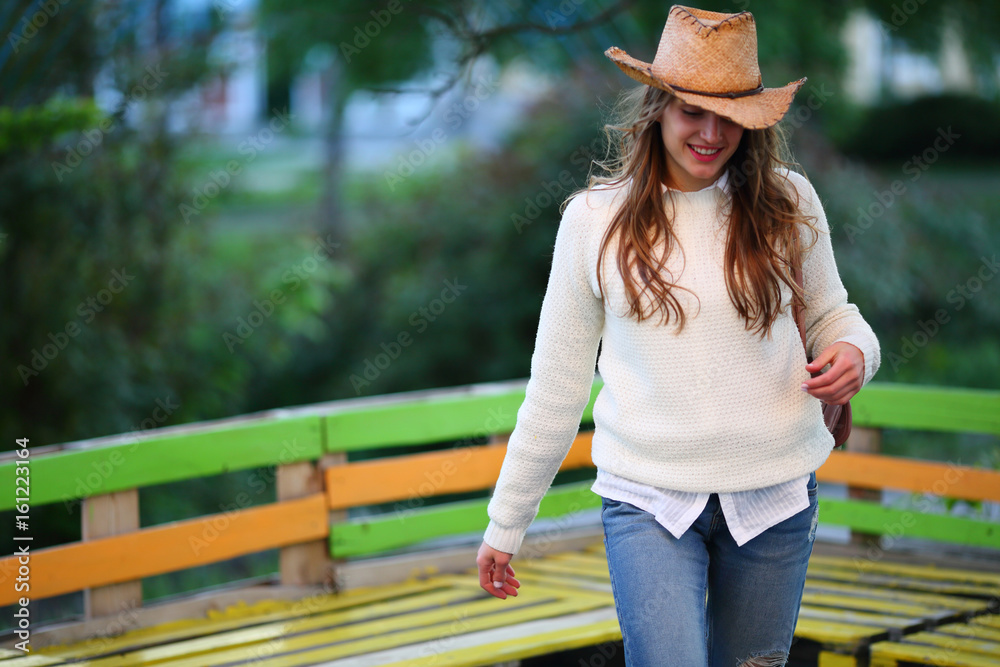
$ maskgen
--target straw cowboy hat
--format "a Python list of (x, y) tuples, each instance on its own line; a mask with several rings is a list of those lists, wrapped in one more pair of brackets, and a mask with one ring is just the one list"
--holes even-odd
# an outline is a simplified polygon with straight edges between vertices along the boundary
[(625, 74), (645, 84), (669, 91), (684, 102), (697, 106), (728, 118), (746, 129), (763, 129), (776, 124), (787, 112), (795, 94), (806, 81), (805, 77), (780, 88), (764, 88), (757, 60), (757, 38), (754, 18), (749, 11), (732, 14), (713, 12), (677, 5), (670, 9), (657, 51), (651, 64), (634, 58), (618, 47), (611, 47), (605, 53)]

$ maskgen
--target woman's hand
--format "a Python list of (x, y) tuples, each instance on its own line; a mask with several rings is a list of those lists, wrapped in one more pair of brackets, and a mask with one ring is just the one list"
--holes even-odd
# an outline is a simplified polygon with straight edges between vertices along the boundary
[[(513, 554), (502, 552), (492, 548), (484, 541), (479, 550), (476, 561), (478, 568), (481, 587), (492, 595), (504, 600), (508, 595), (517, 596), (520, 583), (515, 577), (515, 571), (509, 564)], [(499, 582), (499, 587), (495, 584)]]
[(810, 373), (817, 372), (830, 363), (830, 368), (819, 376), (808, 379), (802, 385), (802, 390), (828, 404), (845, 404), (861, 389), (864, 375), (864, 356), (860, 349), (853, 345), (845, 342), (836, 342), (824, 349), (814, 361), (806, 365), (806, 370)]

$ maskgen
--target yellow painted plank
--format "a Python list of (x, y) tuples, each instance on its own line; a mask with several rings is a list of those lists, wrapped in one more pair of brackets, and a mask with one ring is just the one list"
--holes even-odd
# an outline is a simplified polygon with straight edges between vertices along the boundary
[(924, 644), (935, 646), (949, 650), (957, 650), (970, 653), (979, 653), (994, 656), (1000, 664), (1000, 643), (986, 639), (959, 637), (949, 634), (943, 634), (935, 631), (914, 633), (903, 638), (905, 643)]
[(856, 658), (849, 655), (845, 655), (829, 651), (821, 650), (818, 655), (817, 667), (857, 667), (858, 665)]
[(10, 658), (18, 657), (22, 657), (26, 654), (22, 651), (15, 649), (0, 648), (0, 660), (6, 660)]
[(906, 591), (895, 589), (885, 589), (846, 583), (825, 581), (807, 580), (806, 589), (819, 593), (825, 591), (856, 595), (862, 598), (875, 598), (890, 601), (896, 601), (964, 611), (985, 610), (989, 607), (987, 600), (981, 600)]
[(391, 663), (383, 667), (475, 667), (536, 656), (543, 652), (564, 651), (587, 646), (592, 646), (622, 640), (618, 620), (608, 620), (582, 626), (521, 638), (516, 642), (501, 641), (401, 662)]
[(61, 665), (66, 664), (64, 661), (37, 654), (33, 651), (27, 654), (17, 649), (16, 656), (5, 658), (0, 664), (4, 667), (46, 667), (52, 665)]
[(803, 604), (820, 605), (843, 608), (859, 609), (869, 611), (877, 611), (917, 618), (934, 619), (953, 614), (952, 611), (920, 604), (896, 602), (871, 598), (863, 599), (855, 596), (827, 593), (816, 593), (806, 590), (803, 594), (802, 600)]
[(299, 618), (307, 614), (317, 614), (406, 599), (419, 594), (449, 593), (447, 582), (429, 580), (425, 582), (407, 582), (391, 587), (366, 587), (335, 594), (316, 595), (293, 601), (267, 600), (250, 605), (242, 603), (217, 611), (210, 611), (207, 618), (180, 619), (146, 628), (135, 629), (117, 637), (67, 644), (53, 645), (39, 649), (38, 653), (54, 658), (67, 659), (93, 655), (95, 651), (122, 651), (155, 644), (166, 644), (239, 629), (250, 623), (257, 625)]
[(996, 642), (1000, 642), (1000, 628), (993, 628), (986, 625), (974, 624), (953, 623), (940, 626), (934, 628), (935, 632), (988, 640)]
[[(582, 597), (600, 603), (613, 604), (610, 588), (606, 590), (596, 590), (592, 588), (582, 587), (578, 584), (578, 579), (572, 578), (561, 579), (548, 574), (541, 576), (527, 574), (523, 577), (518, 569), (517, 576), (522, 585), (519, 590), (522, 594), (526, 591), (536, 595), (539, 590), (551, 595)], [(474, 590), (481, 591), (477, 580), (470, 577), (454, 577), (453, 584), (457, 587), (466, 587)], [(448, 575), (443, 575), (441, 579), (447, 579)], [(530, 586), (525, 584), (530, 582)]]
[(989, 615), (984, 615), (975, 617), (970, 619), (970, 623), (981, 625), (983, 625), (994, 628), (1000, 628), (1000, 615), (993, 614)]
[(994, 585), (1000, 585), (1000, 574), (951, 568), (941, 568), (931, 565), (911, 565), (886, 560), (852, 559), (843, 557), (814, 555), (810, 559), (810, 564), (814, 563), (856, 571), (885, 573), (901, 576), (915, 577), (929, 579), (980, 583)]
[(938, 579), (931, 580), (914, 577), (905, 577), (889, 574), (863, 573), (836, 567), (832, 567), (810, 563), (807, 575), (807, 581), (831, 581), (854, 582), (868, 586), (875, 586), (885, 588), (898, 588), (910, 590), (952, 595), (962, 595), (988, 597), (1000, 597), (1000, 584), (958, 582)]
[(603, 561), (595, 561), (589, 562), (576, 560), (550, 559), (540, 560), (534, 560), (522, 562), (522, 566), (542, 566), (553, 571), (561, 571), (578, 573), (584, 576), (601, 578), (605, 580), (609, 580), (609, 569), (607, 563)]
[[(598, 595), (611, 593), (610, 582), (600, 582), (594, 581), (591, 588), (582, 586), (578, 577), (562, 577), (549, 573), (544, 573), (522, 572), (518, 570), (517, 577), (522, 584), (523, 589), (526, 585), (535, 586), (547, 586), (558, 587), (574, 591), (588, 591)], [(603, 590), (599, 590), (598, 587), (603, 587)]]
[(590, 566), (583, 566), (571, 563), (556, 562), (536, 560), (528, 564), (523, 564), (519, 567), (514, 563), (515, 570), (519, 575), (522, 571), (541, 572), (548, 572), (562, 576), (569, 575), (576, 575), (606, 581), (610, 581), (609, 571), (606, 565), (603, 570)]
[(900, 616), (870, 612), (852, 609), (840, 609), (829, 607), (821, 607), (803, 604), (800, 609), (800, 617), (812, 618), (819, 620), (829, 620), (860, 625), (865, 625), (885, 629), (889, 628), (903, 630), (923, 625), (925, 620), (918, 618), (909, 618)]
[(578, 580), (574, 578), (560, 578), (549, 575), (539, 576), (527, 574), (522, 578), (519, 573), (518, 579), (522, 582), (522, 590), (526, 587), (543, 587), (554, 592), (559, 592), (564, 595), (591, 597), (596, 601), (602, 601), (609, 605), (614, 605), (612, 591), (609, 583), (605, 584), (606, 588), (602, 589), (581, 587)]
[[(258, 659), (265, 654), (314, 648), (328, 643), (376, 637), (381, 633), (390, 633), (403, 629), (433, 625), (455, 614), (456, 606), (444, 606), (434, 611), (386, 616), (375, 609), (369, 611), (364, 607), (274, 624), (245, 628), (239, 631), (204, 638), (206, 642), (188, 641), (182, 648), (177, 645), (155, 646), (130, 652), (122, 656), (91, 661), (87, 667), (109, 667), (140, 664), (187, 665), (216, 665), (235, 660)], [(495, 599), (491, 597), (462, 605), (468, 613), (481, 613), (485, 610), (467, 606), (488, 603)], [(513, 606), (519, 606), (525, 603), (516, 602)]]
[[(196, 662), (207, 664), (218, 664), (226, 661), (223, 657), (238, 654), (261, 656), (261, 651), (285, 637), (295, 637), (298, 648), (308, 647), (332, 641), (364, 637), (396, 629), (435, 623), (448, 616), (448, 593), (460, 595), (464, 591), (438, 591), (429, 595), (366, 606), (242, 629), (187, 641), (135, 650), (124, 655), (94, 660), (87, 663), (89, 667), (108, 667), (141, 664), (168, 664)], [(442, 607), (425, 612), (409, 613), (430, 606)], [(484, 597), (478, 602), (489, 602)]]
[(573, 563), (581, 565), (598, 565), (607, 569), (607, 563), (606, 556), (587, 552), (568, 551), (554, 554), (546, 557), (546, 560), (552, 561)]
[(276, 638), (291, 635), (312, 636), (314, 643), (325, 639), (319, 635), (339, 626), (363, 629), (367, 624), (392, 623), (394, 618), (415, 624), (423, 622), (420, 614), (411, 612), (429, 607), (446, 607), (468, 601), (468, 592), (445, 589), (417, 596), (360, 606), (273, 623), (267, 623), (182, 641), (150, 646), (130, 651), (124, 656), (116, 656), (90, 660), (89, 667), (108, 667), (133, 664), (158, 664), (163, 661), (181, 659), (212, 660), (217, 653), (242, 648), (256, 652)]
[[(588, 606), (585, 601), (567, 599), (541, 603), (525, 600), (520, 596), (502, 601), (492, 597), (481, 602), (490, 603), (491, 611), (475, 610), (478, 615), (467, 617), (453, 615), (449, 620), (434, 625), (389, 632), (374, 624), (366, 624), (365, 632), (375, 631), (378, 636), (360, 636), (355, 639), (346, 639), (349, 634), (360, 634), (360, 630), (345, 628), (324, 632), (318, 637), (284, 637), (268, 642), (268, 667), (298, 667), (420, 642), (430, 641), (473, 631), (502, 628), (506, 624), (555, 617), (592, 608), (597, 605)], [(165, 662), (161, 667), (209, 667), (226, 663), (260, 659), (259, 646), (256, 650), (238, 649), (212, 654), (209, 661), (203, 655), (201, 659)], [(327, 645), (317, 646), (317, 639), (321, 640)]]
[(886, 630), (862, 625), (804, 618), (799, 617), (794, 633), (796, 637), (808, 639), (818, 642), (826, 646), (843, 646), (854, 647), (862, 643), (867, 643), (877, 637), (883, 639), (888, 636)]
[(936, 647), (892, 642), (876, 642), (870, 646), (871, 666), (882, 665), (895, 666), (900, 661), (923, 663), (944, 667), (997, 667), (997, 658), (978, 654), (973, 654)]

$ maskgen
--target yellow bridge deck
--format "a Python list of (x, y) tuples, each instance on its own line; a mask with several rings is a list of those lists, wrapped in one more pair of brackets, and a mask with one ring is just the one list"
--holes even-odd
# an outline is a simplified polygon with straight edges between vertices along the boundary
[[(251, 664), (262, 667), (396, 665), (469, 667), (507, 662), (590, 646), (596, 655), (609, 656), (621, 650), (612, 643), (620, 640), (603, 545), (598, 542), (580, 552), (559, 553), (514, 564), (523, 587), (518, 597), (499, 600), (482, 591), (472, 568), (464, 575), (443, 575), (397, 584), (319, 595), (296, 601), (273, 600), (232, 606), (202, 618), (178, 620), (127, 632), (117, 637), (43, 648), (29, 654), (3, 649), (0, 667), (22, 667), (52, 665), (198, 667)], [(899, 563), (886, 559), (871, 561), (813, 553), (793, 647), (793, 656), (807, 656), (820, 667), (942, 665), (980, 667), (1000, 665), (1000, 574)]]

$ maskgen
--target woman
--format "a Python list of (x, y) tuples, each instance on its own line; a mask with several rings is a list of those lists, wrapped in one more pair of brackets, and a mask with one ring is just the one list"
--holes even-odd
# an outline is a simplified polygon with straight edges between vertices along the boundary
[[(837, 272), (824, 211), (815, 190), (804, 176), (790, 170), (778, 124), (805, 78), (774, 90), (761, 87), (754, 20), (749, 11), (731, 15), (673, 6), (653, 62), (648, 65), (613, 47), (605, 53), (627, 74), (646, 85), (624, 97), (625, 119), (610, 130), (621, 132), (617, 160), (603, 165), (611, 174), (568, 198), (559, 228), (526, 393), (488, 512), (490, 520), (477, 560), (482, 587), (500, 599), (516, 594), (520, 584), (510, 563), (576, 433), (590, 393), (596, 356), (604, 383), (595, 404), (592, 458), (599, 472), (592, 490), (602, 496), (602, 517), (611, 582), (629, 666), (782, 665), (786, 661), (797, 617), (817, 522), (816, 469), (826, 460), (834, 442), (823, 421), (821, 402), (844, 404), (870, 380), (880, 364), (879, 342), (848, 297)], [(804, 301), (807, 356), (792, 315), (792, 299)], [(796, 285), (791, 267), (800, 252), (805, 292)]]

